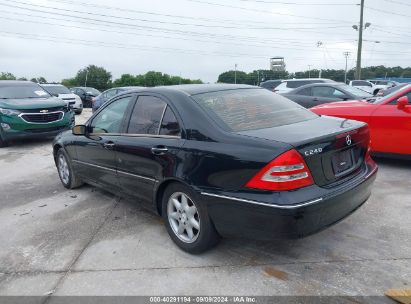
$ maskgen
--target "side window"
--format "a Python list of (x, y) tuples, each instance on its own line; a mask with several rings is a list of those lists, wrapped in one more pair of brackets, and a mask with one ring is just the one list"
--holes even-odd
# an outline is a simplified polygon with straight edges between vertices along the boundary
[(169, 106), (167, 106), (167, 108), (164, 114), (160, 129), (160, 135), (179, 136), (180, 134), (180, 128), (177, 120), (176, 117), (173, 112)]
[(160, 122), (166, 109), (167, 105), (164, 101), (156, 97), (150, 96), (140, 96), (137, 101), (133, 110), (129, 124), (128, 129), (128, 133), (135, 134), (146, 134), (155, 135), (159, 134)]
[(111, 90), (107, 92), (106, 91), (106, 95), (105, 98), (108, 99), (112, 98), (113, 97), (117, 94), (117, 89), (112, 89), (114, 90)]
[(115, 101), (110, 104), (99, 113), (93, 120), (90, 125), (91, 129), (91, 133), (120, 133), (123, 120), (124, 116), (132, 98), (132, 96), (128, 96), (122, 98)]
[(303, 89), (299, 91), (298, 90), (298, 95), (311, 96), (311, 88), (305, 88)]
[(356, 80), (358, 81), (352, 81), (352, 85), (355, 86), (365, 86), (372, 87), (372, 84), (366, 81)]
[(347, 95), (345, 93), (339, 90), (335, 89), (334, 88), (333, 96), (339, 98), (343, 98)]
[(404, 96), (407, 96), (410, 104), (411, 102), (411, 91), (409, 92), (405, 94), (404, 94), (398, 98), (387, 104), (392, 105), (396, 105), (398, 101), (398, 99)]
[(333, 97), (333, 94), (335, 89), (331, 87), (319, 86), (317, 87), (313, 87), (312, 90), (313, 96), (322, 97)]

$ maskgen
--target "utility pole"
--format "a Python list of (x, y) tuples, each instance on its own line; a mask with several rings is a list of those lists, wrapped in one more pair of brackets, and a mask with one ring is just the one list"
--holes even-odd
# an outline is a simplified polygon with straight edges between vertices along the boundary
[(85, 85), (83, 86), (87, 87), (87, 82), (89, 70), (87, 67), (85, 81)]
[(359, 80), (361, 79), (361, 65), (362, 45), (362, 38), (364, 26), (363, 25), (363, 21), (364, 5), (364, 1), (366, 0), (361, 0), (360, 19), (360, 24), (358, 29), (359, 33), (358, 45), (357, 54), (356, 74), (356, 79)]
[(237, 71), (237, 64), (235, 64), (235, 70), (234, 79), (235, 85), (237, 82), (237, 75), (236, 77)]
[(342, 54), (345, 56), (345, 70), (344, 79), (344, 83), (347, 84), (347, 71), (348, 57), (350, 56), (350, 52), (347, 51)]
[(308, 78), (312, 78), (310, 77), (311, 75), (311, 65), (308, 65), (309, 70), (308, 71)]

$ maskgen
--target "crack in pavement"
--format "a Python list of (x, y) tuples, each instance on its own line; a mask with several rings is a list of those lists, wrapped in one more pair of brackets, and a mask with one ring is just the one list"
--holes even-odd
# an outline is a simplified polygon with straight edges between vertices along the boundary
[(122, 198), (118, 197), (114, 197), (114, 203), (113, 208), (112, 206), (102, 222), (92, 234), (91, 237), (77, 256), (75, 256), (73, 260), (70, 264), (66, 271), (59, 272), (65, 274), (59, 279), (57, 281), (53, 288), (46, 294), (46, 299), (41, 303), (43, 304), (47, 304), (50, 300), (52, 296), (57, 290), (59, 286), (63, 283), (65, 279), (72, 271), (73, 267), (92, 242), (97, 234), (102, 228), (108, 220), (112, 214), (114, 210), (118, 205)]
[[(308, 261), (289, 262), (281, 263), (257, 263), (239, 264), (217, 265), (192, 266), (162, 267), (151, 267), (129, 268), (103, 269), (87, 269), (75, 270), (71, 269), (74, 265), (74, 264), (82, 254), (91, 242), (88, 242), (86, 246), (67, 270), (39, 270), (19, 271), (13, 272), (0, 270), (0, 274), (9, 275), (40, 274), (49, 274), (56, 273), (54, 274), (65, 273), (79, 273), (102, 272), (136, 271), (149, 270), (165, 270), (188, 269), (201, 269), (238, 268), (257, 267), (266, 266), (275, 266), (298, 265), (316, 264), (337, 263), (364, 262), (387, 261), (406, 261), (411, 260), (411, 258), (394, 258), (372, 259), (361, 259), (339, 260)], [(93, 237), (94, 240), (95, 233)]]

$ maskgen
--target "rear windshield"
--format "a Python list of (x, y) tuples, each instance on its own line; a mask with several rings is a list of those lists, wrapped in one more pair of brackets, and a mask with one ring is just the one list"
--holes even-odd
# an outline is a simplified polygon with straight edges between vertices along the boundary
[(33, 83), (34, 84), (20, 85), (12, 85), (14, 84), (0, 86), (0, 98), (3, 99), (11, 99), (32, 98), (46, 98), (50, 97), (50, 94), (48, 93), (42, 88), (38, 85)]
[(69, 89), (64, 86), (60, 85), (55, 85), (57, 86), (44, 86), (44, 89), (50, 93), (55, 95), (62, 94), (72, 94), (72, 93)]
[(96, 89), (89, 87), (87, 87), (83, 89), (87, 90), (86, 91), (86, 93), (90, 93), (92, 95), (96, 96), (100, 94), (101, 92)]
[(197, 103), (223, 128), (235, 132), (275, 127), (305, 121), (319, 117), (318, 116), (286, 98), (264, 89), (239, 89), (237, 90), (230, 90), (201, 94), (192, 96)]

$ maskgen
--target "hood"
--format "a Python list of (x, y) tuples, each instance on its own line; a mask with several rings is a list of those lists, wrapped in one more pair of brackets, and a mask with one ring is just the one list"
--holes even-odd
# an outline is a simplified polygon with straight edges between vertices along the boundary
[(361, 107), (368, 106), (369, 104), (369, 103), (365, 101), (354, 100), (352, 101), (342, 101), (329, 103), (323, 104), (310, 108), (310, 110), (318, 108), (340, 108), (351, 107), (349, 108), (356, 107)]
[(3, 108), (19, 110), (26, 110), (46, 108), (61, 107), (67, 106), (66, 104), (62, 99), (55, 97), (51, 97), (47, 98), (36, 98), (14, 99), (0, 99), (0, 108)]

